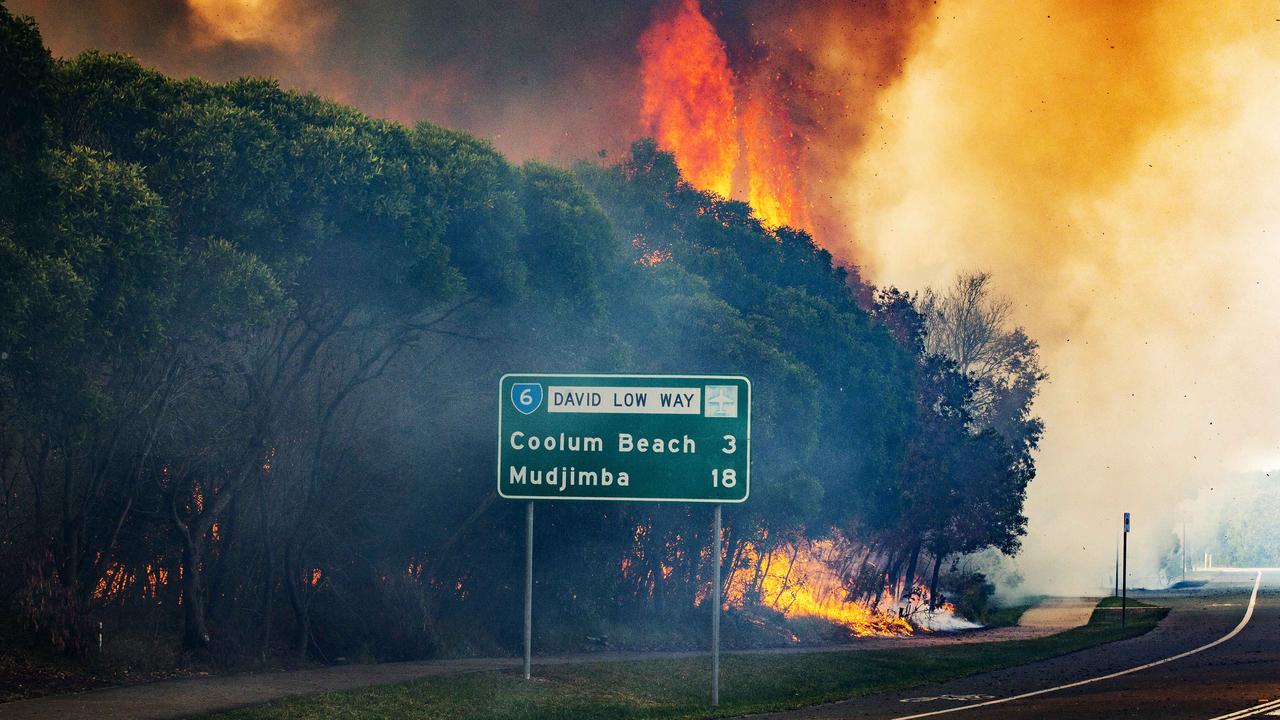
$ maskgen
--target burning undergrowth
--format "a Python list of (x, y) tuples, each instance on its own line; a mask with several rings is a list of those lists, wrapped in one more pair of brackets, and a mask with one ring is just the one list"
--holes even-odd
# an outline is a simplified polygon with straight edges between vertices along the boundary
[(933, 603), (926, 587), (918, 584), (895, 583), (879, 568), (874, 548), (855, 548), (845, 539), (824, 539), (815, 541), (802, 540), (777, 544), (768, 549), (748, 545), (730, 578), (726, 599), (729, 606), (748, 613), (754, 608), (764, 608), (780, 613), (788, 619), (817, 619), (845, 628), (852, 637), (887, 637), (911, 635), (918, 631), (951, 631), (980, 627), (956, 615), (954, 606), (940, 597)]

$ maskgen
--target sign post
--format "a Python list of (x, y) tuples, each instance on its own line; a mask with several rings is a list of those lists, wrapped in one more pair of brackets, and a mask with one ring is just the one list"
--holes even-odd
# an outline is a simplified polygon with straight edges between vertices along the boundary
[(719, 702), (719, 637), (721, 604), (722, 504), (745, 502), (750, 495), (750, 435), (751, 385), (746, 377), (725, 375), (507, 374), (500, 379), (499, 394), (497, 491), (502, 498), (526, 501), (526, 563), (524, 622), (524, 677), (531, 677), (533, 502), (543, 500), (645, 501), (713, 503), (714, 507), (712, 615), (712, 705)]
[(531, 676), (531, 647), (532, 625), (532, 584), (533, 546), (533, 502), (529, 500), (526, 504), (526, 547), (525, 570), (524, 613), (523, 641), (524, 649), (524, 679), (529, 680)]
[(1114, 555), (1114, 578), (1113, 597), (1120, 595), (1120, 556), (1119, 539), (1115, 538), (1113, 549)]
[(720, 504), (715, 504), (714, 509), (713, 556), (712, 629), (712, 672), (711, 703), (714, 707), (719, 705), (719, 666), (720, 662), (719, 651), (720, 619), (722, 601), (721, 594), (722, 521)]
[(1126, 627), (1127, 617), (1127, 538), (1130, 531), (1130, 513), (1125, 511), (1124, 516), (1123, 539), (1122, 583), (1122, 628)]

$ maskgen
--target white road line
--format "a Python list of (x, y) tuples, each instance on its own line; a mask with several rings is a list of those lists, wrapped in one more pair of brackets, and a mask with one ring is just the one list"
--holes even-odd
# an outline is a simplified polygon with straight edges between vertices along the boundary
[[(1215, 717), (1209, 720), (1234, 720), (1237, 718), (1245, 718), (1263, 714), (1270, 710), (1275, 710), (1280, 707), (1280, 699), (1263, 704)], [(1272, 711), (1271, 715), (1278, 714)]]
[[(1123, 676), (1185, 658), (1215, 647), (1231, 639), (1241, 632), (1249, 622), (1253, 614), (1262, 577), (1262, 571), (1258, 572), (1247, 609), (1239, 624), (1227, 634), (1216, 640), (1191, 650), (1169, 657), (1124, 670), (1071, 683), (1029, 692), (1014, 696), (961, 706), (894, 718), (891, 720), (913, 720), (1006, 703), (1090, 684)], [(1227, 715), (1212, 720), (1232, 720), (1236, 715)]]
[(1211, 720), (1233, 720), (1236, 718), (1244, 718), (1262, 714), (1269, 710), (1275, 710), (1280, 709), (1280, 700), (1273, 701), (1223, 715), (1210, 719)]

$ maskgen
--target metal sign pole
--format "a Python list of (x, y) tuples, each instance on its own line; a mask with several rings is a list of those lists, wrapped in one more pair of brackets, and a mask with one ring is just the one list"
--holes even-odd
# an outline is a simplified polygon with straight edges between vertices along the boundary
[(722, 604), (721, 589), (722, 524), (721, 506), (718, 502), (714, 507), (713, 560), (712, 625), (712, 670), (711, 703), (714, 707), (719, 705), (719, 682), (720, 660), (719, 654), (720, 638), (720, 617)]
[(1122, 559), (1122, 628), (1126, 626), (1127, 618), (1127, 537), (1129, 533), (1129, 515), (1126, 511), (1124, 519), (1123, 548)]
[(1113, 597), (1119, 596), (1120, 592), (1120, 559), (1119, 540), (1117, 539), (1115, 543), (1114, 552), (1114, 580)]
[(533, 563), (533, 515), (534, 505), (533, 501), (528, 501), (526, 509), (526, 546), (525, 569), (524, 620), (524, 630), (523, 634), (524, 646), (524, 679), (529, 680), (531, 676), (531, 640), (532, 618), (532, 591), (533, 583), (532, 579)]

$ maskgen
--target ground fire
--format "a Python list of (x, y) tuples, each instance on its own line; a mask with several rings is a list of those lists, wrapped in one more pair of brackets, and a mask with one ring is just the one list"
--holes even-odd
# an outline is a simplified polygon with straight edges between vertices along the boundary
[(920, 585), (888, 587), (880, 581), (867, 588), (859, 587), (848, 558), (857, 556), (830, 539), (781, 544), (761, 555), (758, 549), (749, 546), (742, 554), (742, 560), (730, 579), (726, 602), (732, 607), (747, 608), (754, 603), (773, 609), (788, 617), (817, 618), (846, 627), (856, 637), (910, 635), (915, 631), (955, 625), (954, 606), (944, 602), (931, 611), (927, 588)]

